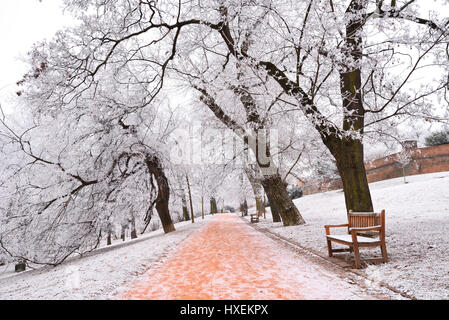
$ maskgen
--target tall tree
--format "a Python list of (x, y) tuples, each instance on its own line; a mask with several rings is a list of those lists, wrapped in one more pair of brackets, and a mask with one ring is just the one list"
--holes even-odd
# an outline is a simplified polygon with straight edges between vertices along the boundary
[[(30, 262), (57, 265), (76, 252), (88, 252), (97, 247), (104, 234), (110, 243), (111, 224), (125, 219), (129, 225), (129, 211), (135, 216), (133, 232), (140, 226), (144, 231), (150, 220), (152, 208), (155, 204), (165, 232), (175, 231), (168, 208), (169, 188), (163, 167), (164, 151), (162, 147), (165, 132), (154, 132), (153, 123), (164, 123), (166, 118), (159, 118), (155, 109), (131, 111), (125, 108), (128, 99), (123, 88), (112, 90), (106, 89), (109, 85), (106, 81), (96, 86), (98, 96), (92, 97), (92, 91), (86, 90), (74, 101), (63, 105), (57, 96), (66, 89), (58, 83), (58, 69), (42, 65), (38, 72), (26, 77), (22, 85), (23, 92), (20, 99), (26, 99), (27, 109), (20, 114), (25, 128), (9, 124), (4, 118), (0, 119), (0, 127), (9, 141), (7, 149), (2, 149), (2, 159), (10, 159), (12, 166), (4, 183), (9, 187), (3, 195), (8, 200), (1, 203), (0, 216), (2, 223), (0, 234), (0, 246), (13, 257)], [(50, 90), (54, 96), (45, 95)], [(157, 187), (152, 182), (156, 179)]]

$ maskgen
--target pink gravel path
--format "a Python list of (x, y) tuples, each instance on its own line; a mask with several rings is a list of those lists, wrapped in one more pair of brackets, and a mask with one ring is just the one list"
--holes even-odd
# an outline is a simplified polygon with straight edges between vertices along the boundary
[(196, 300), (211, 299), (334, 299), (375, 299), (359, 287), (343, 280), (340, 276), (313, 262), (308, 258), (294, 252), (252, 228), (234, 214), (222, 214), (215, 217), (205, 226), (185, 240), (167, 260), (156, 269), (148, 271), (148, 278), (135, 284), (122, 298), (127, 299), (192, 299)]

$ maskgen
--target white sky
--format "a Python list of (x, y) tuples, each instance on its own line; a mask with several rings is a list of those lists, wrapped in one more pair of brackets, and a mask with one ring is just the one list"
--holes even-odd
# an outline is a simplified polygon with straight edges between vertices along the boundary
[(50, 39), (56, 32), (64, 26), (73, 24), (75, 21), (70, 17), (68, 13), (63, 14), (62, 0), (0, 0), (0, 37), (1, 41), (0, 54), (0, 102), (4, 101), (8, 95), (13, 94), (17, 89), (15, 84), (23, 75), (27, 71), (26, 66), (19, 58), (25, 55), (34, 42), (44, 39)]

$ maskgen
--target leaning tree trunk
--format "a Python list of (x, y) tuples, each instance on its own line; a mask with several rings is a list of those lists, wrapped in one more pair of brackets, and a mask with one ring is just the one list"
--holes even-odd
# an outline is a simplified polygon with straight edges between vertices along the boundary
[(155, 176), (158, 187), (158, 194), (155, 202), (156, 204), (155, 206), (157, 211), (165, 233), (176, 231), (170, 215), (169, 210), (169, 195), (170, 191), (168, 181), (159, 160), (155, 155), (145, 157), (145, 162), (150, 173), (151, 173)]
[(342, 181), (347, 211), (352, 210), (356, 212), (373, 212), (373, 207), (364, 164), (364, 158), (363, 145), (361, 141), (356, 139), (341, 139), (334, 150), (333, 154), (336, 160), (336, 165)]
[(289, 196), (285, 186), (280, 175), (276, 173), (275, 175), (263, 177), (262, 180), (262, 184), (264, 188), (270, 203), (271, 207), (276, 212), (281, 216), (282, 220), (284, 226), (291, 226), (295, 225), (304, 224), (305, 222), (295, 205)]
[(265, 192), (267, 196), (270, 207), (271, 212), (272, 216), (273, 222), (282, 222), (281, 217), (278, 210), (276, 206), (276, 202), (275, 200), (271, 198), (271, 191), (269, 194), (268, 190), (264, 187)]
[(274, 222), (279, 222), (279, 217), (275, 216), (278, 214), (282, 220), (284, 226), (290, 226), (304, 224), (305, 222), (300, 213), (287, 192), (287, 187), (280, 175), (277, 167), (271, 154), (270, 147), (270, 140), (266, 132), (265, 134), (258, 132), (257, 137), (249, 137), (248, 141), (251, 148), (256, 156), (258, 166), (261, 171), (261, 181), (270, 203), (270, 207), (275, 210), (272, 213)]
[[(260, 169), (253, 170), (248, 167), (245, 162), (244, 166), (244, 170), (250, 183), (253, 190), (254, 195), (256, 202), (256, 207), (258, 214), (265, 213), (265, 208), (264, 204), (262, 200), (262, 194), (261, 189), (264, 188), (266, 194), (267, 192), (261, 181), (260, 172), (257, 171)], [(272, 202), (269, 195), (269, 198), (271, 211), (272, 213), (273, 222), (281, 222), (281, 218), (275, 204), (276, 200)]]

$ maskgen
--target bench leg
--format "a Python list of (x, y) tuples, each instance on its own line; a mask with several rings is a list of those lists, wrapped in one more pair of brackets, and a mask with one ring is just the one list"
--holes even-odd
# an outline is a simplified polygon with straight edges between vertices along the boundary
[(330, 240), (327, 240), (328, 251), (329, 257), (332, 257), (333, 256), (332, 249), (332, 245)]
[(360, 258), (359, 249), (357, 245), (354, 245), (353, 248), (354, 253), (355, 267), (357, 269), (359, 269), (361, 265), (360, 260)]
[(381, 246), (381, 250), (384, 264), (385, 263), (388, 262), (388, 257), (387, 253), (386, 246), (387, 245), (383, 244)]

